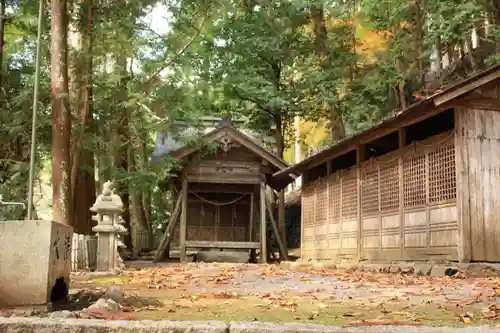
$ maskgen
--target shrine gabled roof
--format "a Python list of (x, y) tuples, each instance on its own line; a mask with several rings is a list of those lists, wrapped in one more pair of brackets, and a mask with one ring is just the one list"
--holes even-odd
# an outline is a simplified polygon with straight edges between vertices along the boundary
[[(263, 146), (261, 141), (251, 135), (239, 130), (228, 120), (222, 120), (215, 128), (207, 132), (200, 137), (200, 140), (204, 143), (208, 143), (216, 141), (224, 137), (228, 137), (234, 142), (249, 150), (270, 164), (276, 172), (285, 169), (289, 167), (288, 163), (277, 156), (268, 149)], [(159, 154), (163, 155), (167, 154), (179, 160), (183, 159), (199, 150), (201, 145), (192, 146), (186, 145), (182, 145), (178, 142), (171, 140), (169, 143), (169, 150), (165, 149)], [(271, 173), (268, 177), (268, 182), (270, 186), (274, 187), (271, 180)], [(295, 178), (293, 174), (288, 176), (293, 180)], [(156, 155), (159, 155), (157, 151)]]
[[(240, 131), (233, 126), (231, 122), (225, 122), (223, 121), (213, 130), (205, 134), (201, 138), (201, 140), (206, 143), (215, 141), (225, 136), (228, 136), (237, 143), (248, 149), (274, 166), (278, 170), (286, 169), (289, 165), (283, 160), (264, 147), (253, 137)], [(198, 151), (199, 147), (194, 147), (184, 146), (170, 152), (169, 155), (178, 159), (182, 159), (191, 154)]]

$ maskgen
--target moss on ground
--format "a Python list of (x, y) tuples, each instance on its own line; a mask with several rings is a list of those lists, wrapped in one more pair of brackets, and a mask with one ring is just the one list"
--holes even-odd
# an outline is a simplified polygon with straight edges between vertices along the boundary
[[(150, 311), (141, 311), (136, 314), (136, 319), (141, 320), (216, 320), (225, 322), (238, 321), (294, 322), (305, 322), (323, 324), (348, 325), (364, 322), (369, 323), (378, 322), (382, 324), (408, 324), (458, 327), (466, 325), (459, 320), (458, 314), (453, 311), (433, 305), (418, 305), (405, 310), (401, 310), (401, 304), (386, 304), (382, 306), (360, 306), (355, 301), (341, 302), (322, 302), (318, 300), (305, 299), (301, 300), (297, 299), (286, 301), (284, 305), (273, 305), (260, 298), (252, 296), (226, 299), (210, 298), (198, 298), (192, 295), (190, 298), (180, 299), (165, 298), (160, 300), (165, 304), (163, 308)], [(485, 321), (473, 322), (474, 325), (482, 324), (491, 325), (495, 324)]]
[(106, 286), (118, 284), (124, 284), (128, 283), (131, 279), (129, 276), (123, 275), (119, 275), (117, 276), (99, 276), (93, 277), (89, 280), (94, 284), (102, 286)]

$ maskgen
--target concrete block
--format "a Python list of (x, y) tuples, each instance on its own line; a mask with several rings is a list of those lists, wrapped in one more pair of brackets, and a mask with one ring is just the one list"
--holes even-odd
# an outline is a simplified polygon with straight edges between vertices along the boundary
[(0, 333), (12, 333), (16, 332), (31, 333), (49, 332), (82, 333), (93, 333), (97, 332), (102, 333), (175, 333), (228, 333), (228, 326), (224, 323), (212, 321), (203, 322), (163, 321), (112, 321), (85, 319), (62, 319), (28, 318), (0, 318)]
[(247, 252), (220, 251), (219, 251), (199, 251), (196, 255), (196, 262), (204, 262), (208, 263), (215, 262), (240, 263), (248, 263), (250, 258), (249, 253)]
[(0, 307), (9, 306), (46, 304), (50, 301), (56, 301), (55, 296), (66, 297), (69, 286), (69, 277), (71, 269), (71, 263), (72, 227), (51, 221), (29, 220), (21, 221), (0, 221), (0, 243), (2, 247), (0, 254)]

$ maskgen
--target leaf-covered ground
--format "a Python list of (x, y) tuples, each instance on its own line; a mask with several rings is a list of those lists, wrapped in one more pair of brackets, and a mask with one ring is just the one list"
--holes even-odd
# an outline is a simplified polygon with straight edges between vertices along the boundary
[(305, 268), (294, 271), (271, 265), (190, 263), (186, 264), (171, 264), (158, 267), (128, 270), (120, 277), (88, 277), (81, 275), (74, 278), (71, 288), (88, 289), (103, 288), (112, 284), (119, 284), (127, 294), (154, 298), (162, 302), (163, 306), (153, 305), (130, 310), (132, 319), (150, 319), (247, 321), (252, 320), (281, 322), (300, 321), (345, 325), (403, 324), (440, 326), (483, 325), (499, 326), (500, 322), (500, 277), (475, 277), (460, 273), (455, 277), (408, 276), (404, 275)]

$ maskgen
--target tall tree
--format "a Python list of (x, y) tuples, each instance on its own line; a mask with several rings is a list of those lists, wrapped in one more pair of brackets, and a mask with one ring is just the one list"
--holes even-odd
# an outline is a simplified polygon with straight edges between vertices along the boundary
[(71, 114), (69, 102), (68, 61), (68, 44), (67, 40), (68, 30), (67, 0), (52, 0), (51, 5), (51, 45), (50, 49), (51, 59), (52, 110), (52, 184), (53, 194), (52, 199), (53, 219), (58, 222), (71, 225), (73, 216), (71, 197), (71, 165), (70, 152), (71, 130)]
[(93, 57), (92, 53), (93, 45), (92, 33), (93, 29), (93, 0), (85, 0), (80, 3), (76, 3), (75, 13), (76, 19), (75, 30), (77, 41), (77, 48), (74, 52), (73, 61), (75, 67), (73, 71), (74, 77), (75, 102), (74, 118), (75, 122), (72, 138), (72, 144), (71, 159), (72, 163), (71, 172), (71, 192), (72, 204), (74, 209), (73, 224), (75, 231), (82, 234), (91, 234), (93, 223), (92, 216), (89, 209), (96, 199), (96, 191), (94, 171), (94, 154), (91, 143), (86, 140), (86, 136), (93, 131), (93, 91), (92, 87), (93, 81)]

